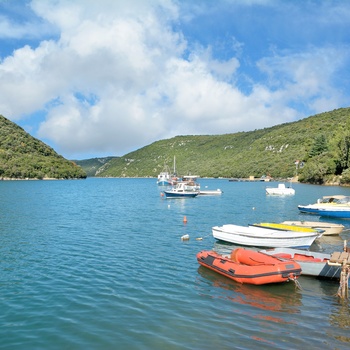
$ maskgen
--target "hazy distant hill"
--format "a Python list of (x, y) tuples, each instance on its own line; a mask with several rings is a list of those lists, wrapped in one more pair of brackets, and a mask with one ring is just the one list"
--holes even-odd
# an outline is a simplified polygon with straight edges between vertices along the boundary
[(110, 156), (112, 157), (107, 157), (95, 158), (83, 160), (74, 160), (75, 163), (83, 168), (86, 173), (88, 177), (92, 177), (97, 176), (99, 172), (102, 172), (105, 164), (112, 160), (118, 158), (116, 157)]
[(181, 175), (194, 174), (203, 177), (231, 177), (243, 178), (251, 176), (260, 177), (264, 175), (270, 175), (275, 178), (282, 178), (291, 177), (298, 174), (301, 181), (316, 183), (331, 181), (336, 176), (342, 175), (346, 182), (350, 158), (350, 108), (343, 108), (309, 117), (302, 120), (253, 131), (222, 135), (178, 136), (170, 139), (158, 141), (121, 157), (109, 159), (97, 170), (96, 175), (103, 177), (156, 177), (166, 164), (172, 169), (174, 156), (176, 157), (176, 172)]
[(39, 179), (50, 178), (59, 179), (86, 178), (86, 173), (81, 167), (57, 154), (53, 149), (41, 141), (31, 136), (19, 126), (0, 115), (0, 179)]

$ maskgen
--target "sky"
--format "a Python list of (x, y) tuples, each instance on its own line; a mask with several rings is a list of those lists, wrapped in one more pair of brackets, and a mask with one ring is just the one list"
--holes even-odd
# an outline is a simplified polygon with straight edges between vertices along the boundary
[(109, 156), (122, 156), (157, 141), (180, 135), (213, 135), (255, 130), (295, 121), (320, 113), (350, 106), (350, 1), (323, 0), (67, 0), (0, 0), (0, 114), (22, 127), (30, 134), (46, 143), (67, 159), (85, 159)]

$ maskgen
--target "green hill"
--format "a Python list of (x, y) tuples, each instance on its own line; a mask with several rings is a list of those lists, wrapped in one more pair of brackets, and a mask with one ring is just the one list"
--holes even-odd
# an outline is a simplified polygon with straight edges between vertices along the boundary
[(75, 163), (84, 169), (84, 170), (89, 178), (90, 177), (98, 176), (99, 172), (102, 172), (104, 168), (104, 165), (110, 161), (118, 157), (116, 157), (110, 156), (112, 157), (107, 157), (95, 158), (83, 160), (74, 160)]
[(32, 137), (19, 126), (0, 115), (0, 179), (43, 179), (48, 178), (61, 179), (86, 178), (86, 173), (81, 167), (57, 154), (52, 148), (39, 140)]
[[(170, 139), (158, 141), (126, 155), (108, 160), (96, 171), (96, 175), (102, 177), (156, 177), (166, 164), (172, 169), (174, 156), (176, 157), (176, 170), (179, 175), (195, 174), (205, 177), (245, 178), (251, 176), (258, 177), (269, 175), (275, 178), (286, 178), (298, 175), (300, 181), (312, 183), (324, 183), (342, 177), (342, 183), (350, 182), (350, 175), (348, 170), (350, 163), (350, 108), (342, 108), (336, 110), (309, 117), (302, 120), (253, 131), (222, 135), (178, 136)], [(298, 160), (300, 164), (294, 164)]]

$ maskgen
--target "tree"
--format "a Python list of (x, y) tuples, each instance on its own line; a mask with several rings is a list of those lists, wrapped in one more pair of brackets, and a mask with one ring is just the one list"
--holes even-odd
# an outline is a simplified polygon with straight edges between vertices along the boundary
[(336, 162), (337, 167), (336, 168), (336, 172), (337, 174), (341, 174), (344, 170), (348, 169), (350, 165), (350, 136), (348, 135), (344, 135), (339, 141), (337, 146), (338, 146), (339, 157)]
[(328, 151), (328, 147), (326, 138), (323, 133), (315, 139), (313, 146), (310, 151), (309, 154), (309, 155), (311, 158), (319, 155)]

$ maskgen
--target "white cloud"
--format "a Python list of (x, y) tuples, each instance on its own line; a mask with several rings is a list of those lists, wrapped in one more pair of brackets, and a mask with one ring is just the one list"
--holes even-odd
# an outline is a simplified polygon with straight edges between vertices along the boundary
[[(180, 12), (173, 2), (166, 0), (103, 1), (83, 0), (40, 1), (34, 0), (31, 9), (61, 32), (59, 39), (43, 40), (35, 49), (27, 46), (17, 50), (0, 64), (0, 110), (2, 114), (16, 121), (42, 110), (46, 110), (46, 117), (39, 127), (38, 136), (53, 142), (57, 151), (71, 158), (81, 154), (102, 154), (121, 155), (157, 140), (179, 135), (192, 134), (217, 134), (251, 130), (273, 125), (303, 117), (292, 105), (303, 104), (310, 110), (320, 111), (334, 109), (344, 98), (331, 84), (333, 73), (344, 65), (344, 52), (331, 48), (321, 49), (313, 48), (301, 53), (276, 52), (273, 56), (261, 58), (256, 66), (269, 78), (265, 81), (252, 79), (251, 92), (243, 93), (239, 87), (241, 63), (238, 57), (219, 58), (213, 56), (211, 48), (188, 44), (181, 32), (172, 28), (178, 25)], [(239, 58), (244, 54), (244, 50), (240, 50)]]

